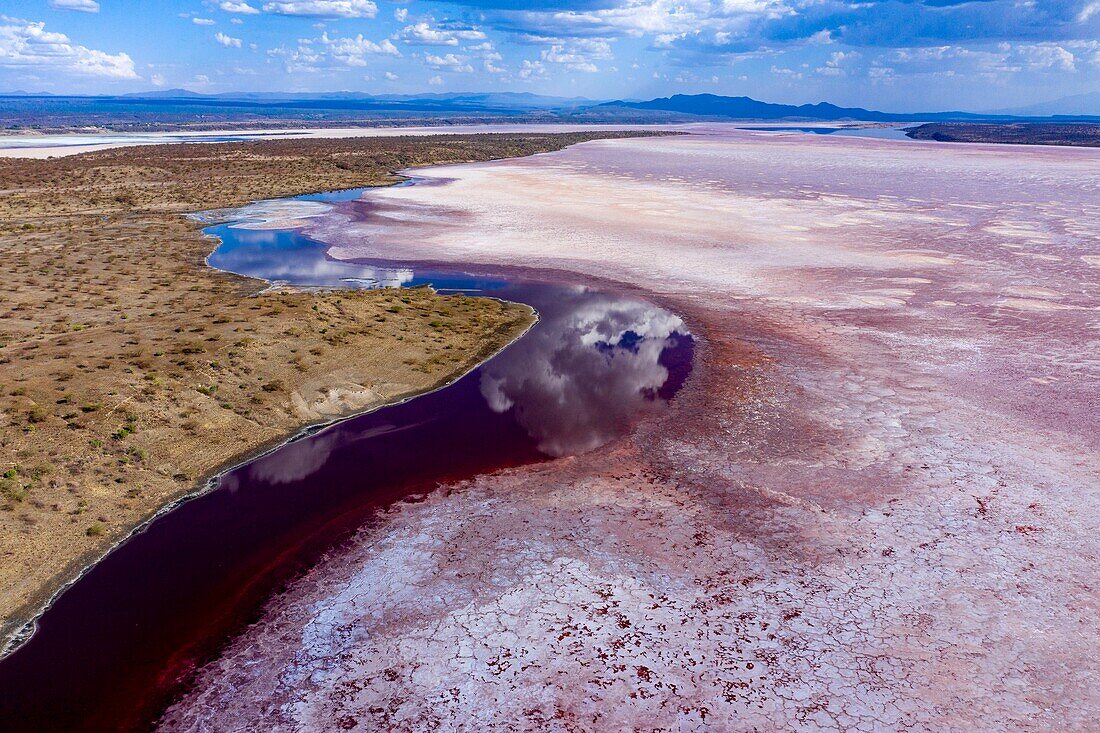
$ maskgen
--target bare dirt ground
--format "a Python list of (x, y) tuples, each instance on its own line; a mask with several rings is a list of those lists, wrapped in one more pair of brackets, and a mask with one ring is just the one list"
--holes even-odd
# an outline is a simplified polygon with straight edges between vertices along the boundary
[(552, 150), (593, 135), (532, 135), (324, 140), (130, 148), (48, 161), (0, 160), (0, 254), (5, 268), (0, 317), (0, 642), (21, 627), (57, 589), (164, 505), (195, 489), (198, 481), (226, 463), (284, 439), (300, 428), (430, 389), (461, 374), (522, 332), (531, 322), (530, 309), (475, 297), (438, 296), (427, 289), (365, 292), (263, 292), (266, 283), (213, 271), (202, 262), (214, 245), (183, 213), (244, 204), (256, 199), (394, 182), (393, 169), (435, 162), (480, 160)]
[(163, 730), (372, 730), (1085, 731), (1100, 717), (1100, 602), (1095, 569), (1100, 549), (1100, 313), (1100, 155), (1096, 151), (941, 145), (716, 131), (711, 136), (592, 143), (532, 159), (434, 169), (424, 174), (450, 183), (379, 192), (361, 224), (335, 217), (313, 229), (342, 255), (393, 252), (394, 243), (421, 242), (420, 257), (532, 265), (616, 279), (645, 290), (686, 318), (701, 342), (694, 375), (669, 412), (610, 449), (478, 479), (394, 510), (390, 521), (322, 564), (278, 599), (164, 718)]

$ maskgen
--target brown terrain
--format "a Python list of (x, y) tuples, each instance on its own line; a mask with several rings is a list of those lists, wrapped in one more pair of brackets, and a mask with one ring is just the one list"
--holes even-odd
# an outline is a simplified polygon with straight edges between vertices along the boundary
[(1087, 731), (1100, 719), (1100, 362), (1100, 158), (1095, 150), (761, 135), (717, 126), (708, 134), (592, 143), (533, 158), (419, 171), (445, 184), (373, 191), (361, 212), (330, 215), (309, 228), (339, 257), (384, 253), (545, 268), (576, 282), (595, 276), (643, 292), (685, 319), (699, 342), (693, 376), (667, 412), (599, 451), (477, 478), (400, 507), (282, 593), (164, 717), (164, 731), (394, 731)]
[(528, 308), (487, 299), (438, 295), (427, 289), (309, 292), (266, 290), (263, 282), (214, 271), (203, 263), (213, 245), (183, 213), (237, 206), (256, 200), (318, 191), (393, 183), (396, 169), (433, 163), (471, 161), (549, 151), (597, 136), (593, 134), (526, 134), (292, 141), (136, 147), (50, 160), (0, 160), (0, 250), (5, 276), (0, 323), (0, 640), (11, 637), (57, 590), (163, 506), (195, 490), (219, 468), (279, 442), (304, 426), (360, 411), (446, 383), (515, 338), (532, 322)]
[(949, 142), (988, 143), (1100, 147), (1100, 122), (1063, 123), (1044, 122), (1038, 123), (928, 123), (909, 129), (906, 134), (913, 139)]

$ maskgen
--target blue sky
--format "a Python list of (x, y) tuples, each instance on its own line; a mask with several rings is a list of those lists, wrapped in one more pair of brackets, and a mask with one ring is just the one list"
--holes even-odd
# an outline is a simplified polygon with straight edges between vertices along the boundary
[(460, 2), (365, 0), (4, 0), (0, 5), (0, 90), (42, 90), (60, 93), (112, 93), (178, 87), (207, 92), (352, 90), (373, 93), (415, 93), (429, 91), (519, 91), (598, 98), (646, 98), (676, 93), (744, 94), (769, 101), (799, 103), (823, 100), (895, 111), (938, 109), (988, 110), (1100, 90), (1100, 0), (540, 0), (464, 0)]

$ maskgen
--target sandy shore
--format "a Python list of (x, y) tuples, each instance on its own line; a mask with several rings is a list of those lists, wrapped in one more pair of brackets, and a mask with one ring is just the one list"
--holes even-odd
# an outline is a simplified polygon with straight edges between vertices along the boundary
[(1100, 553), (1100, 290), (1100, 152), (1085, 150), (964, 146), (715, 131), (709, 136), (591, 143), (534, 158), (417, 171), (446, 184), (378, 191), (358, 217), (319, 217), (308, 229), (342, 257), (374, 255), (524, 265), (610, 278), (647, 291), (686, 319), (702, 341), (693, 378), (670, 413), (608, 450), (478, 479), (404, 508), (274, 600), (266, 616), (202, 673), (195, 690), (168, 713), (164, 730), (236, 729), (262, 723), (267, 729), (608, 730), (1087, 730), (1100, 713), (1095, 563)]
[(680, 126), (666, 125), (588, 125), (566, 124), (489, 124), (412, 127), (289, 128), (262, 130), (216, 130), (196, 132), (168, 132), (123, 134), (99, 133), (81, 135), (0, 135), (0, 158), (45, 158), (66, 156), (127, 146), (192, 142), (218, 142), (275, 139), (340, 139), (360, 137), (390, 137), (456, 134), (509, 133), (558, 133), (592, 131), (615, 131), (645, 129), (674, 129)]

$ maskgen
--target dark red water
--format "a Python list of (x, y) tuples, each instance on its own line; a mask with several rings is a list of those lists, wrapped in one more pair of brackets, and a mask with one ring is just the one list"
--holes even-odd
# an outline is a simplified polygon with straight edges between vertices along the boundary
[(631, 298), (544, 283), (509, 283), (503, 279), (493, 282), (492, 295), (533, 305), (541, 321), (522, 339), (472, 373), (442, 390), (328, 427), (225, 474), (214, 491), (178, 506), (114, 551), (65, 592), (43, 616), (32, 639), (0, 663), (0, 731), (109, 731), (146, 729), (187, 682), (190, 672), (214, 655), (232, 635), (257, 617), (265, 600), (378, 515), (379, 509), (447, 483), (492, 471), (595, 448), (620, 435), (648, 413), (661, 409), (690, 373), (693, 341), (677, 318), (663, 310)]

